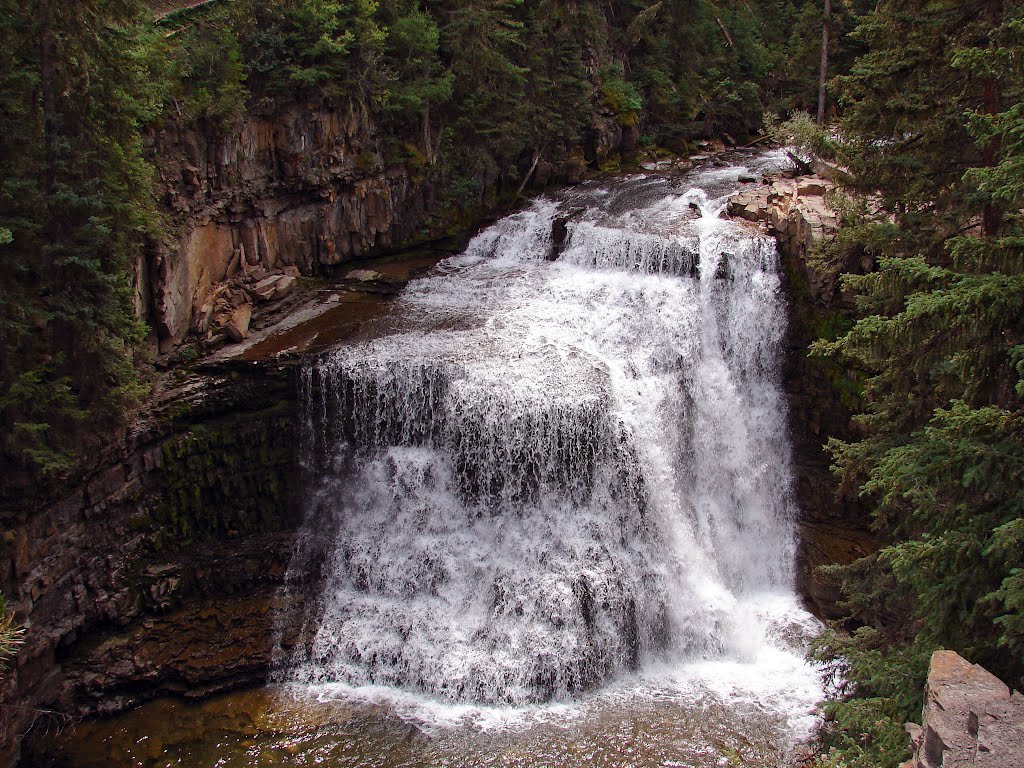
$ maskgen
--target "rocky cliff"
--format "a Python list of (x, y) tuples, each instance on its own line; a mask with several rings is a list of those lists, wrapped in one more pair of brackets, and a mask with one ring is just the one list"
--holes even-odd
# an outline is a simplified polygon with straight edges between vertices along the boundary
[(76, 475), (55, 487), (39, 487), (34, 498), (0, 509), (4, 533), (0, 545), (0, 585), (27, 634), (2, 688), (0, 766), (15, 760), (21, 735), (35, 723), (44, 729), (73, 716), (121, 709), (166, 691), (198, 695), (220, 687), (261, 680), (267, 672), (273, 638), (271, 610), (291, 552), (292, 532), (297, 525), (294, 387), (289, 369), (267, 365), (172, 375), (133, 428), (105, 450), (90, 458)]
[(922, 725), (908, 724), (907, 729), (915, 753), (901, 768), (1024, 768), (1024, 698), (982, 667), (973, 665), (952, 651), (936, 651), (931, 660), (922, 715)]
[[(416, 148), (381, 133), (370, 116), (345, 106), (292, 104), (270, 115), (249, 114), (229, 128), (171, 123), (147, 133), (147, 150), (156, 170), (167, 222), (165, 238), (154, 245), (145, 263), (136, 265), (135, 303), (139, 314), (151, 322), (160, 352), (168, 352), (194, 330), (204, 333), (214, 292), (223, 281), (238, 274), (289, 268), (306, 275), (321, 273), (343, 262), (405, 248), (471, 227), (486, 210), (480, 205), (464, 209), (440, 193), (439, 170), (430, 167)], [(635, 132), (625, 131), (610, 113), (599, 120), (585, 147), (577, 147), (556, 157), (539, 159), (529, 178), (532, 188), (580, 180), (589, 162), (595, 167), (611, 153), (635, 145)], [(501, 202), (484, 181), (484, 196), (492, 205)]]
[(166, 239), (156, 245), (149, 264), (140, 265), (136, 300), (142, 314), (151, 316), (162, 351), (167, 351), (193, 330), (193, 321), (217, 285), (227, 277), (259, 267), (271, 269), (292, 265), (307, 275), (347, 260), (385, 251), (432, 235), (427, 219), (436, 209), (436, 187), (427, 174), (416, 169), (411, 159), (386, 158), (383, 143), (367, 116), (324, 106), (293, 105), (272, 116), (249, 115), (226, 131), (171, 125), (149, 134), (149, 143), (172, 226)]

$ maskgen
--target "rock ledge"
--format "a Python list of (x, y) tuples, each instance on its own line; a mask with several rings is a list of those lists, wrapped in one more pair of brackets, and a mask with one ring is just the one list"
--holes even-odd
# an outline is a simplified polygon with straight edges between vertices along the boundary
[(970, 663), (953, 651), (936, 651), (931, 659), (921, 725), (906, 724), (915, 755), (900, 768), (1024, 768), (1024, 696), (1017, 692), (1011, 692), (1007, 685), (982, 667)]

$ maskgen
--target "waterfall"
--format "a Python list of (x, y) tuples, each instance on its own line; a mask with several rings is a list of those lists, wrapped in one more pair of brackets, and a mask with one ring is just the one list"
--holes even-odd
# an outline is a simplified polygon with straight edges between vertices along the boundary
[(305, 527), (291, 570), (314, 582), (300, 642), (283, 673), (291, 683), (390, 687), (444, 702), (518, 706), (567, 699), (653, 667), (752, 658), (775, 631), (762, 615), (772, 595), (792, 595), (793, 540), (789, 450), (779, 366), (785, 319), (774, 242), (754, 230), (719, 218), (726, 177), (692, 177), (688, 188), (645, 176), (586, 186), (534, 203), (481, 232), (463, 253), (407, 287), (391, 314), (361, 340), (308, 361), (302, 375), (305, 469), (310, 485)]

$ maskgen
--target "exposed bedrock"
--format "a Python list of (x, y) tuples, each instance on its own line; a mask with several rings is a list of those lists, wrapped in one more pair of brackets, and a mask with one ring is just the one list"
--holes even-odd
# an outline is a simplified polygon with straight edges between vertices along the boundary
[(1024, 697), (979, 665), (973, 665), (952, 651), (936, 651), (931, 658), (921, 725), (907, 723), (914, 754), (901, 768), (1024, 768)]
[(0, 543), (0, 587), (27, 633), (2, 689), (4, 726), (0, 740), (0, 766), (15, 760), (21, 735), (36, 722), (42, 730), (51, 725), (49, 709), (71, 716), (116, 711), (163, 693), (197, 694), (265, 679), (273, 640), (272, 614), (290, 554), (299, 511), (295, 498), (298, 473), (294, 448), (294, 386), (289, 369), (268, 365), (175, 377), (125, 436), (90, 458), (78, 474), (57, 487), (40, 487), (35, 496), (0, 505), (4, 533)]
[[(194, 330), (196, 318), (221, 282), (240, 272), (294, 268), (309, 276), (346, 261), (389, 252), (468, 228), (473, 222), (440, 195), (438, 180), (417, 148), (381, 134), (371, 117), (361, 112), (321, 105), (293, 104), (271, 115), (250, 114), (228, 129), (170, 124), (147, 135), (148, 151), (156, 167), (164, 206), (175, 226), (136, 270), (136, 304), (140, 314), (152, 320), (161, 352), (167, 352)], [(553, 153), (531, 178), (534, 189), (554, 183), (579, 182), (588, 164), (580, 147)], [(611, 151), (626, 147), (629, 131), (600, 129), (593, 135), (590, 162), (596, 164)], [(483, 179), (485, 191), (498, 180)]]
[(224, 133), (172, 125), (150, 136), (150, 144), (165, 196), (164, 203), (178, 223), (177, 236), (158, 244), (148, 271), (149, 280), (138, 289), (141, 309), (148, 300), (163, 351), (181, 341), (191, 331), (194, 316), (219, 283), (234, 274), (260, 266), (268, 270), (293, 265), (306, 275), (353, 258), (375, 254), (430, 235), (422, 229), (435, 204), (435, 186), (424, 173), (410, 169), (402, 158), (386, 160), (374, 126), (363, 115), (322, 106), (293, 105), (272, 116), (249, 115)]

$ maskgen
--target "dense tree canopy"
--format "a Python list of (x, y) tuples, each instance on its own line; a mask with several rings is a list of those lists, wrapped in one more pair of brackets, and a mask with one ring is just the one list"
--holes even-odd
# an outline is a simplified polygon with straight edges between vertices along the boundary
[(888, 544), (874, 556), (840, 571), (852, 616), (866, 627), (849, 640), (833, 634), (822, 646), (823, 656), (848, 660), (851, 698), (834, 703), (835, 737), (851, 765), (895, 765), (907, 750), (901, 723), (918, 716), (927, 658), (936, 647), (953, 648), (1019, 687), (1024, 683), (1024, 193), (1020, 172), (1024, 158), (1024, 9), (997, 1), (881, 2), (856, 33), (870, 48), (839, 83), (842, 92), (844, 139), (838, 151), (853, 173), (852, 192), (872, 197), (845, 234), (842, 247), (875, 256), (878, 270), (845, 280), (860, 296), (858, 322), (848, 334), (817, 349), (865, 373), (863, 413), (858, 419), (862, 439), (831, 445), (841, 479), (859, 488)]
[(147, 329), (138, 321), (131, 294), (147, 248), (163, 227), (142, 142), (144, 127), (170, 120), (228, 132), (248, 110), (270, 114), (291, 101), (344, 105), (380, 127), (395, 149), (394, 154), (438, 177), (448, 205), (481, 209), (519, 189), (541, 156), (557, 159), (588, 145), (609, 114), (632, 138), (632, 145), (673, 144), (720, 132), (743, 134), (757, 129), (765, 106), (810, 103), (812, 75), (793, 59), (794, 34), (788, 19), (816, 26), (814, 1), (775, 0), (762, 6), (739, 0), (611, 0), (273, 0), (212, 0), (198, 4), (134, 0), (0, 1), (0, 36), (5, 54), (0, 66), (0, 450), (6, 464), (55, 472), (67, 466), (81, 447), (127, 415), (146, 391), (132, 357)]
[(112, 421), (143, 393), (132, 364), (132, 346), (145, 332), (134, 313), (129, 279), (142, 236), (156, 224), (148, 164), (143, 160), (140, 127), (161, 110), (164, 78), (154, 56), (147, 10), (136, 2), (23, 3), (6, 0), (0, 10), (4, 55), (0, 67), (0, 299), (0, 446), (6, 456), (50, 469), (65, 465), (83, 434)]

